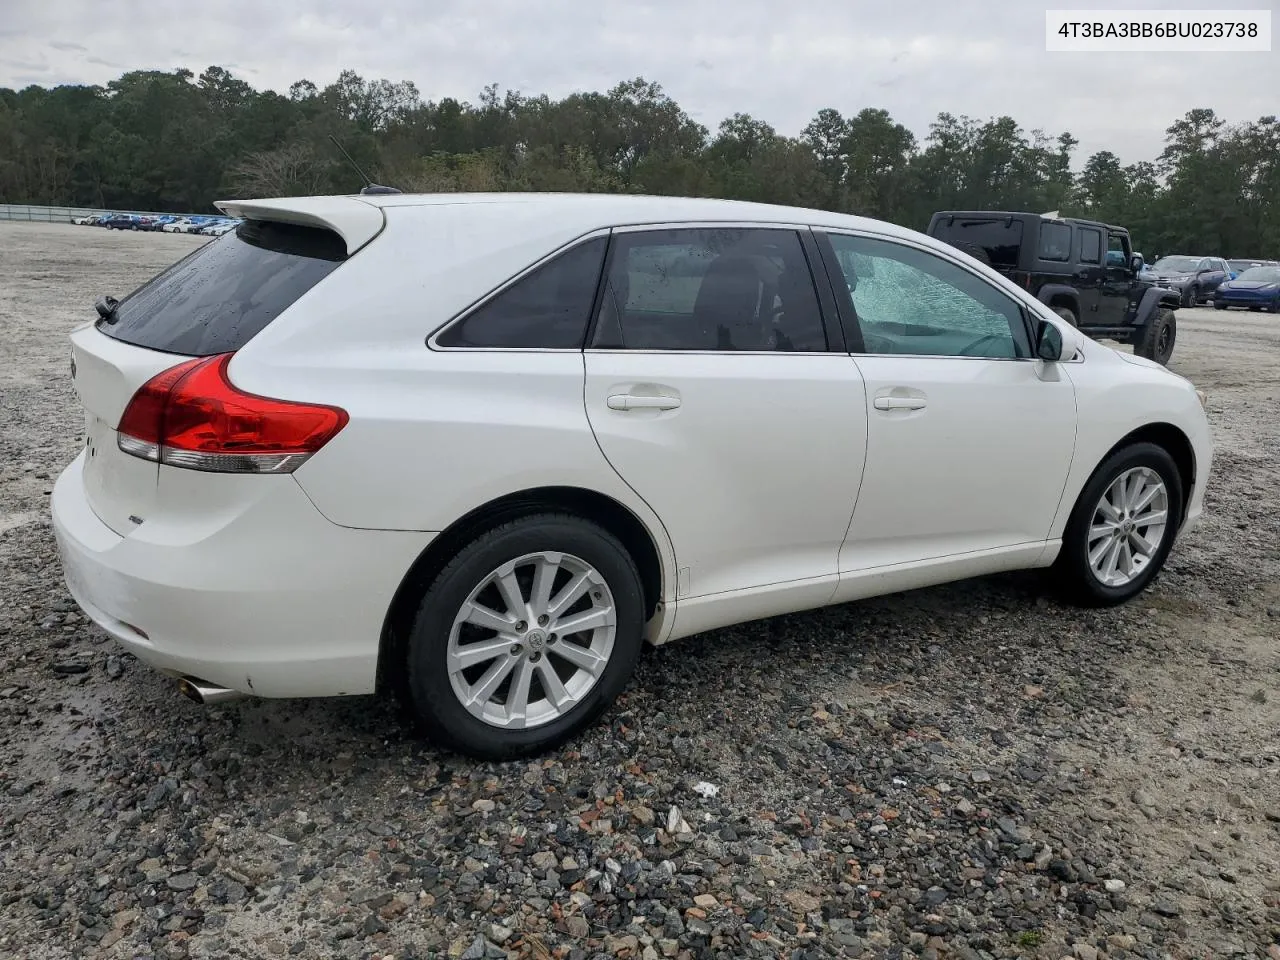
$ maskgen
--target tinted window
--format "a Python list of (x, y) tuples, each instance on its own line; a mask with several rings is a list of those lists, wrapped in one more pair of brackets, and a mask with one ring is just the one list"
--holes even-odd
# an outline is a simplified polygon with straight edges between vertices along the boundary
[(1085, 263), (1099, 263), (1101, 259), (1101, 235), (1099, 231), (1082, 227), (1079, 231), (1080, 241), (1080, 260)]
[(329, 230), (263, 221), (243, 221), (236, 230), (199, 248), (120, 302), (112, 323), (98, 322), (98, 330), (117, 339), (151, 349), (193, 356), (205, 356), (238, 350), (296, 300), (336, 269), (347, 258), (344, 241)]
[(1019, 220), (1007, 219), (993, 220), (949, 217), (936, 221), (930, 234), (981, 260), (985, 259), (992, 267), (1017, 268), (1023, 235), (1023, 223)]
[(1039, 257), (1044, 260), (1062, 261), (1070, 260), (1071, 228), (1065, 224), (1047, 222), (1042, 224), (1040, 232)]
[(598, 237), (578, 244), (525, 275), (439, 335), (436, 342), (447, 347), (576, 349), (582, 347), (594, 300), (607, 244), (606, 238)]
[(966, 270), (929, 252), (891, 242), (859, 237), (832, 235), (830, 239), (846, 282), (867, 353), (874, 354), (1017, 358), (1030, 356), (1029, 341), (1019, 306), (1003, 293)]
[(594, 345), (600, 348), (650, 350), (756, 351), (825, 351), (827, 342), (812, 277), (799, 238), (794, 231), (766, 229), (680, 229), (616, 235)]

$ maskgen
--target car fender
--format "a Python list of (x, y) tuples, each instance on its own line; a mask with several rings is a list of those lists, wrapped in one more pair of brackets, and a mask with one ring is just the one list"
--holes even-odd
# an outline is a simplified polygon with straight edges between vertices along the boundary
[[(1193, 453), (1195, 481), (1201, 497), (1211, 464), (1212, 447), (1207, 418), (1191, 382), (1149, 362), (1134, 363), (1108, 346), (1093, 342), (1086, 344), (1083, 362), (1063, 364), (1076, 390), (1078, 417), (1076, 448), (1057, 512), (1050, 527), (1049, 540), (1060, 539), (1078, 498), (1093, 473), (1116, 445), (1139, 429), (1162, 424), (1177, 428), (1188, 440)], [(1190, 499), (1192, 490), (1183, 493)]]
[(1082, 319), (1082, 312), (1080, 306), (1080, 296), (1078, 290), (1066, 284), (1045, 284), (1036, 293), (1036, 298), (1047, 306), (1056, 298), (1068, 300), (1071, 308), (1078, 319)]
[(1133, 325), (1139, 327), (1146, 326), (1153, 318), (1157, 310), (1161, 308), (1176, 309), (1181, 305), (1181, 298), (1177, 293), (1168, 288), (1152, 287), (1145, 291), (1134, 316)]

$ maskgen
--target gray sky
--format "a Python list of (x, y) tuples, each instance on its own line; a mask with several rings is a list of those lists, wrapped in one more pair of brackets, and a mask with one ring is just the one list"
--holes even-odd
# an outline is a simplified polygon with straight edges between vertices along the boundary
[(710, 130), (734, 111), (749, 113), (794, 136), (821, 107), (834, 107), (849, 116), (866, 106), (882, 107), (922, 138), (939, 111), (982, 118), (1009, 113), (1027, 130), (1070, 131), (1081, 141), (1074, 164), (1095, 150), (1110, 149), (1126, 162), (1157, 157), (1168, 125), (1192, 107), (1210, 107), (1232, 123), (1280, 111), (1280, 44), (1268, 54), (1045, 53), (1044, 10), (1052, 9), (1276, 8), (1278, 0), (1157, 0), (1101, 4), (1094, 0), (897, 0), (632, 0), (626, 4), (596, 0), (8, 0), (0, 24), (0, 87), (106, 82), (126, 69), (224, 66), (256, 87), (282, 91), (303, 76), (322, 87), (348, 66), (367, 78), (413, 80), (427, 100), (447, 96), (474, 101), (485, 84), (558, 97), (574, 91), (602, 90), (638, 74), (657, 83)]

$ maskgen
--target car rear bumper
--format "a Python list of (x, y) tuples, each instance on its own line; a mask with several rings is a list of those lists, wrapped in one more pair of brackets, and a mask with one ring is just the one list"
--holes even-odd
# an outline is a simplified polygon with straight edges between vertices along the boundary
[(252, 696), (273, 697), (352, 695), (374, 692), (381, 627), (395, 591), (432, 534), (351, 529), (335, 525), (321, 516), (292, 477), (262, 477), (249, 500), (196, 519), (149, 519), (129, 536), (119, 536), (95, 515), (84, 492), (83, 453), (58, 477), (51, 499), (53, 526), (68, 589), (85, 614), (137, 657), (171, 676), (189, 676)]

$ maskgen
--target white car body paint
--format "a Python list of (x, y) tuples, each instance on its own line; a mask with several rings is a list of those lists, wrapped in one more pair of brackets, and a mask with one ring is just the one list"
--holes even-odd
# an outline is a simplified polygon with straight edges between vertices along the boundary
[[(114, 430), (130, 398), (149, 378), (184, 358), (119, 342), (89, 325), (72, 334), (77, 387), (86, 409), (88, 446), (59, 479), (51, 499), (55, 530), (73, 596), (93, 619), (140, 657), (161, 669), (260, 696), (352, 695), (373, 690), (381, 632), (393, 597), (419, 553), (460, 518), (500, 497), (549, 486), (581, 488), (616, 501), (647, 529), (660, 559), (661, 599), (647, 635), (655, 644), (733, 623), (1053, 561), (1072, 507), (1095, 468), (1124, 436), (1150, 423), (1170, 424), (1188, 436), (1197, 461), (1183, 531), (1200, 517), (1212, 453), (1205, 414), (1190, 384), (1168, 371), (1086, 339), (1022, 289), (942, 242), (889, 224), (830, 213), (714, 200), (638, 196), (476, 195), (329, 197), (219, 203), (227, 215), (325, 227), (339, 234), (351, 257), (234, 353), (227, 375), (238, 389), (272, 398), (337, 405), (350, 415), (348, 426), (290, 476), (240, 476), (158, 466), (117, 450)], [(818, 354), (437, 348), (433, 334), (471, 305), (576, 239), (634, 225), (680, 226), (711, 223), (825, 229), (903, 242), (960, 264), (1062, 333), (1065, 361)], [(680, 399), (671, 409), (615, 410), (609, 397), (646, 393)], [(881, 395), (928, 400), (917, 409), (876, 409)]]

